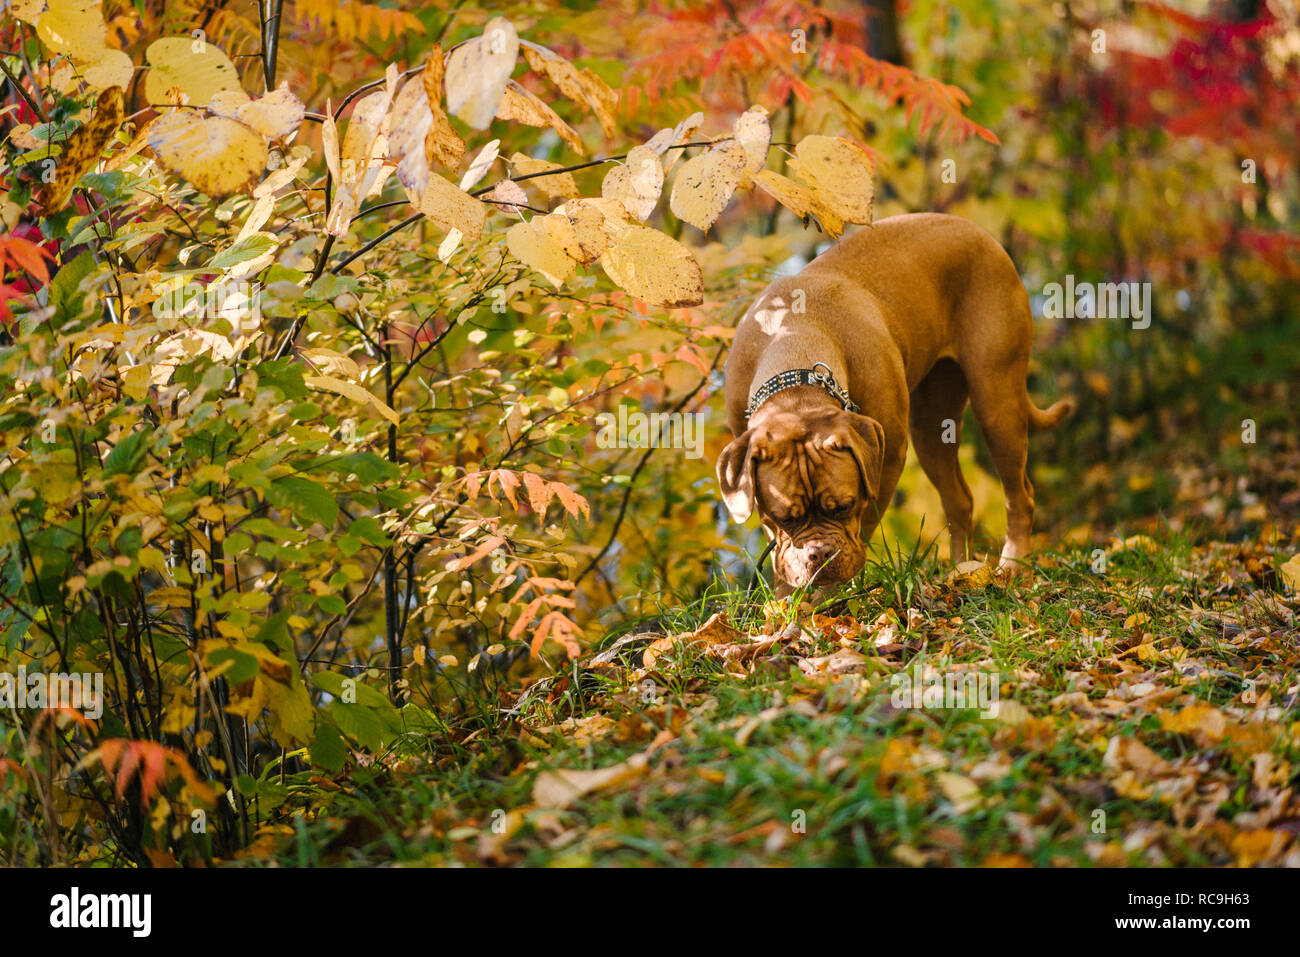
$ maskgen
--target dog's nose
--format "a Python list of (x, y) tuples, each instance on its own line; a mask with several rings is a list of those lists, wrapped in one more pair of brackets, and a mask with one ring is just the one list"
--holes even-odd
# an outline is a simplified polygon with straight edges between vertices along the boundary
[(829, 543), (814, 543), (807, 547), (807, 558), (810, 568), (815, 571), (821, 568), (825, 563), (831, 559), (836, 550)]

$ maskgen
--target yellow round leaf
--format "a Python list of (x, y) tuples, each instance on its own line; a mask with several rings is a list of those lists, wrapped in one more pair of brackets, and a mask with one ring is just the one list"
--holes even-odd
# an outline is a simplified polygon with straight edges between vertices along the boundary
[(188, 97), (188, 106), (207, 106), (215, 93), (222, 91), (242, 90), (237, 72), (226, 54), (213, 44), (188, 37), (166, 37), (153, 42), (146, 51), (146, 58), (150, 67), (145, 80), (145, 95), (148, 102), (155, 105), (167, 104), (173, 102), (169, 95), (174, 88)]
[(120, 50), (104, 49), (97, 60), (87, 66), (84, 72), (84, 79), (89, 86), (96, 89), (105, 89), (116, 86), (126, 89), (134, 76), (134, 64), (128, 54)]
[(162, 114), (148, 128), (148, 144), (165, 167), (183, 176), (203, 192), (214, 197), (224, 196), (247, 187), (265, 168), (268, 155), (265, 139), (241, 124), (226, 117), (202, 117), (196, 110), (182, 109)]
[(670, 199), (670, 207), (676, 216), (702, 230), (710, 229), (730, 200), (746, 167), (747, 155), (743, 146), (736, 141), (729, 141), (685, 162), (676, 177)]
[(601, 258), (601, 263), (613, 282), (633, 296), (651, 304), (669, 307), (699, 305), (703, 297), (701, 269), (688, 248), (662, 233), (645, 226), (623, 225)]

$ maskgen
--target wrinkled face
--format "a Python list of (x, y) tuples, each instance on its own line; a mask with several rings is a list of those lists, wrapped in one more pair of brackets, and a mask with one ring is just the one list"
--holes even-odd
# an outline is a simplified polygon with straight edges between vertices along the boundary
[(748, 431), (731, 443), (719, 458), (718, 475), (724, 499), (735, 520), (743, 523), (756, 507), (766, 531), (775, 542), (774, 561), (778, 582), (794, 587), (835, 584), (853, 578), (866, 561), (862, 536), (864, 516), (875, 526), (875, 492), (879, 484), (883, 445), (883, 429), (875, 419), (835, 409), (807, 417), (779, 411), (766, 416), (760, 409)]

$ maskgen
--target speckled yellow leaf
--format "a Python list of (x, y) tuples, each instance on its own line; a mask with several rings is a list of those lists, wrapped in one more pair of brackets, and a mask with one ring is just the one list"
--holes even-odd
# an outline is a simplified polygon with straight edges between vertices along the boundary
[(619, 201), (630, 214), (643, 221), (652, 213), (659, 200), (664, 181), (663, 167), (658, 155), (645, 145), (633, 148), (628, 154), (624, 165), (617, 165), (610, 169), (602, 184), (602, 197)]
[(507, 246), (511, 255), (530, 268), (542, 274), (558, 289), (578, 265), (552, 237), (548, 229), (537, 221), (533, 221), (516, 223), (507, 232)]
[(265, 168), (268, 154), (265, 140), (242, 124), (225, 117), (203, 117), (193, 109), (178, 109), (161, 115), (154, 120), (148, 130), (148, 143), (163, 166), (183, 176), (203, 192), (213, 197), (224, 196), (248, 187)]
[(446, 64), (445, 80), (448, 110), (474, 129), (487, 129), (495, 116), (508, 80), (516, 62), (519, 44), (514, 26), (506, 19), (498, 17), (487, 22), (482, 35), (457, 46), (451, 53)]
[(419, 210), (434, 223), (445, 229), (457, 228), (464, 237), (475, 240), (481, 236), (488, 210), (485, 205), (442, 177), (432, 175), (428, 185), (416, 204)]
[(62, 154), (57, 158), (54, 181), (43, 185), (38, 197), (47, 215), (52, 215), (62, 209), (77, 182), (97, 165), (104, 150), (122, 123), (124, 106), (123, 90), (118, 86), (101, 91), (90, 119), (72, 133), (64, 145)]
[(608, 248), (609, 238), (603, 227), (604, 218), (599, 211), (591, 207), (581, 207), (551, 214), (542, 220), (543, 226), (551, 237), (571, 258), (585, 265), (595, 261)]
[(795, 148), (795, 157), (789, 163), (796, 176), (810, 187), (829, 212), (846, 222), (864, 224), (871, 223), (873, 192), (873, 165), (867, 153), (851, 142), (842, 138), (815, 135), (804, 138)]
[(725, 209), (739, 183), (747, 161), (745, 149), (736, 141), (728, 141), (684, 163), (676, 176), (670, 199), (670, 207), (676, 216), (702, 230), (709, 229)]
[(670, 307), (698, 305), (703, 299), (702, 272), (689, 249), (659, 231), (640, 225), (624, 225), (599, 260), (613, 282), (631, 295), (652, 304)]
[(150, 45), (145, 53), (149, 68), (145, 78), (145, 97), (150, 104), (159, 105), (174, 102), (169, 95), (176, 88), (188, 98), (187, 106), (207, 106), (215, 93), (222, 91), (242, 90), (237, 72), (225, 53), (210, 42), (203, 42), (187, 37), (163, 37)]

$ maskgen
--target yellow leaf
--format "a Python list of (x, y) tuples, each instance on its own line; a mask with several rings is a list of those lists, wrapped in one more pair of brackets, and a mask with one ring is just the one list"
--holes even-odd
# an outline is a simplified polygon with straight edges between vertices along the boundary
[(240, 123), (224, 117), (202, 117), (196, 110), (178, 109), (159, 116), (149, 126), (148, 143), (163, 166), (183, 176), (210, 197), (220, 197), (241, 190), (250, 185), (265, 167), (268, 153), (264, 139)]
[(1208, 704), (1197, 704), (1182, 709), (1176, 712), (1163, 712), (1159, 715), (1162, 729), (1168, 731), (1193, 737), (1200, 746), (1207, 747), (1216, 744), (1222, 740), (1228, 727), (1224, 714), (1218, 709)]
[(447, 230), (455, 228), (465, 237), (476, 240), (481, 236), (488, 211), (485, 205), (440, 176), (431, 176), (427, 187), (416, 203), (417, 208), (434, 223)]
[(250, 99), (241, 91), (223, 91), (213, 94), (209, 106), (212, 113), (239, 121), (267, 139), (283, 139), (296, 131), (302, 122), (305, 114), (304, 104), (288, 88), (286, 84), (280, 88), (256, 99)]
[(63, 54), (81, 63), (95, 62), (106, 46), (107, 30), (102, 14), (100, 0), (48, 0), (44, 12), (40, 12), (36, 20), (37, 34), (43, 43), (55, 53)]
[(1283, 582), (1295, 591), (1300, 591), (1300, 553), (1293, 556), (1279, 567), (1279, 573)]
[(123, 391), (131, 398), (136, 401), (142, 401), (148, 394), (150, 382), (150, 370), (148, 366), (138, 365), (126, 369), (122, 375), (122, 383)]
[[(578, 265), (553, 238), (547, 227), (536, 220), (528, 222), (521, 222), (514, 225), (507, 231), (506, 238), (510, 254), (530, 268), (542, 274), (558, 289)], [(542, 219), (548, 220), (549, 216)]]
[(495, 138), (483, 146), (469, 166), (459, 184), (460, 189), (467, 191), (473, 188), (486, 174), (498, 157), (500, 141)]
[(224, 52), (211, 43), (187, 37), (165, 37), (153, 42), (145, 52), (149, 68), (145, 81), (145, 98), (151, 105), (165, 105), (175, 103), (171, 91), (178, 90), (187, 98), (186, 105), (200, 107), (208, 105), (214, 94), (223, 91), (242, 91), (237, 71)]
[(602, 198), (618, 200), (633, 216), (643, 221), (653, 212), (661, 193), (664, 181), (663, 166), (656, 152), (645, 145), (633, 148), (628, 154), (624, 165), (616, 165), (609, 170), (602, 184)]
[(602, 226), (604, 218), (595, 208), (585, 207), (572, 211), (557, 212), (532, 221), (539, 224), (550, 239), (556, 244), (571, 258), (585, 265), (595, 261), (609, 245), (609, 238)]
[(633, 296), (654, 305), (673, 307), (699, 305), (703, 300), (703, 282), (701, 270), (689, 249), (662, 233), (648, 227), (620, 224), (622, 228), (599, 259), (613, 282)]
[(738, 117), (733, 127), (733, 135), (744, 151), (746, 159), (745, 172), (752, 174), (762, 169), (766, 164), (771, 136), (771, 132), (767, 109), (761, 106), (755, 105)]
[(552, 170), (563, 169), (560, 165), (532, 158), (516, 152), (509, 159), (509, 164), (517, 176), (534, 176), (528, 182), (537, 187), (550, 198), (576, 199), (580, 194), (572, 173), (568, 172), (541, 176), (534, 175)]
[(368, 403), (374, 406), (378, 412), (395, 425), (400, 422), (397, 413), (386, 404), (360, 385), (330, 376), (304, 376), (304, 382), (307, 386), (337, 393), (362, 404)]
[(795, 159), (790, 161), (790, 167), (813, 191), (818, 200), (832, 216), (846, 222), (864, 224), (871, 222), (873, 194), (873, 165), (869, 156), (858, 146), (842, 138), (815, 135), (804, 138), (795, 148)]
[(806, 217), (812, 209), (814, 198), (810, 189), (773, 171), (763, 170), (753, 176), (757, 185), (800, 218)]
[(187, 608), (191, 606), (192, 598), (191, 592), (186, 588), (175, 586), (154, 589), (147, 595), (146, 600), (148, 604), (160, 605), (175, 608)]
[(87, 84), (93, 88), (102, 90), (115, 86), (128, 87), (134, 75), (134, 64), (129, 55), (120, 50), (104, 49), (96, 60), (87, 66), (83, 75)]
[(481, 36), (465, 42), (453, 49), (446, 64), (445, 79), (448, 110), (475, 129), (488, 129), (496, 114), (510, 75), (515, 65), (519, 46), (518, 38), (514, 26), (505, 18), (497, 17), (487, 23)]
[(747, 155), (743, 146), (736, 141), (729, 141), (685, 162), (676, 177), (670, 199), (670, 207), (676, 216), (702, 230), (710, 228), (728, 204), (746, 167)]

